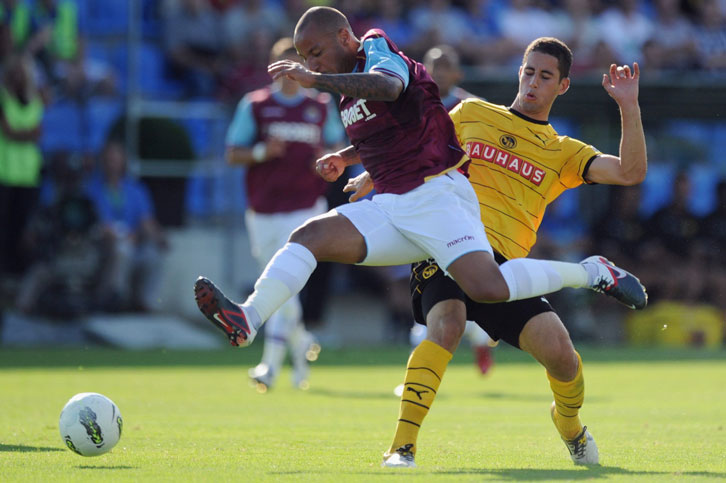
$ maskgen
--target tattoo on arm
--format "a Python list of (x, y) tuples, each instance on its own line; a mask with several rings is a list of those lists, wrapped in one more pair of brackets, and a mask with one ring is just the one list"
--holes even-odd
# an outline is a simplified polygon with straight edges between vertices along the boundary
[(384, 74), (374, 73), (352, 73), (350, 74), (322, 74), (317, 77), (315, 86), (316, 88), (333, 92), (353, 98), (391, 102), (395, 100), (399, 95), (403, 88), (403, 83), (398, 79)]
[(357, 164), (361, 162), (355, 147), (352, 145), (342, 150), (338, 153), (344, 160), (347, 166)]

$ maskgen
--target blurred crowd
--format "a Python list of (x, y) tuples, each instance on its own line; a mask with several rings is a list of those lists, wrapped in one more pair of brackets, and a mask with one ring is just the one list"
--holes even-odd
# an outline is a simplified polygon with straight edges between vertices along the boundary
[[(129, 92), (127, 38), (129, 1), (115, 0), (0, 0), (0, 57), (3, 61), (0, 94), (0, 295), (0, 308), (11, 306), (25, 312), (69, 316), (96, 311), (155, 310), (163, 252), (168, 244), (155, 210), (153, 190), (165, 188), (153, 180), (141, 180), (128, 173), (123, 137), (109, 135), (105, 126), (99, 141), (81, 145), (63, 131), (71, 122), (66, 114), (110, 100), (118, 106)], [(549, 35), (563, 39), (574, 51), (573, 77), (599, 77), (611, 63), (640, 63), (645, 76), (726, 78), (726, 0), (344, 0), (321, 2), (298, 0), (138, 0), (142, 21), (139, 89), (149, 98), (222, 101), (231, 108), (246, 93), (270, 83), (266, 70), (271, 45), (280, 37), (291, 35), (298, 17), (312, 4), (332, 5), (345, 12), (358, 35), (373, 27), (382, 28), (409, 56), (419, 59), (434, 45), (447, 44), (457, 50), (467, 76), (510, 76), (525, 46), (535, 37)], [(640, 276), (649, 291), (651, 304), (664, 300), (726, 308), (726, 181), (720, 181), (711, 214), (694, 214), (689, 203), (690, 178), (685, 171), (675, 177), (669, 203), (643, 215), (641, 188), (614, 188), (607, 194), (611, 205), (592, 219), (575, 220), (579, 213), (551, 207), (533, 256), (568, 259), (590, 252), (604, 254)], [(384, 292), (396, 327), (408, 328), (407, 300), (400, 276), (354, 274), (355, 282)], [(81, 137), (101, 125), (92, 118), (77, 131)], [(63, 113), (44, 131), (44, 120), (50, 112)], [(103, 14), (111, 24), (92, 23), (91, 16)], [(120, 107), (112, 111), (113, 118), (124, 116)], [(321, 318), (319, 303), (312, 318)], [(73, 107), (61, 112), (57, 106)]]
[[(361, 33), (372, 27), (382, 28), (408, 55), (420, 59), (430, 47), (444, 43), (452, 46), (460, 53), (464, 65), (477, 71), (497, 73), (504, 66), (519, 65), (521, 53), (532, 39), (541, 36), (555, 36), (565, 41), (574, 51), (573, 75), (599, 75), (610, 63), (630, 64), (637, 59), (652, 77), (677, 70), (722, 75), (726, 72), (726, 2), (719, 0), (453, 0), (340, 0), (320, 3), (335, 6), (346, 13), (355, 31)], [(305, 9), (318, 2), (299, 0), (264, 1), (260, 0), (173, 0), (166, 2), (162, 11), (165, 50), (172, 60), (173, 68), (198, 93), (232, 97), (265, 84), (266, 53), (276, 39), (293, 31), (296, 20)]]

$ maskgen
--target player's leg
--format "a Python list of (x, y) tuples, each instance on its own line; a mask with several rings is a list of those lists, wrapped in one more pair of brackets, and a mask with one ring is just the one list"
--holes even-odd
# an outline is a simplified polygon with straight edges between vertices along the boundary
[(195, 284), (195, 294), (199, 308), (210, 321), (226, 333), (233, 345), (246, 346), (252, 342), (259, 328), (286, 300), (300, 292), (319, 261), (328, 261), (351, 264), (365, 261), (370, 265), (393, 265), (413, 262), (426, 258), (426, 254), (401, 234), (376, 204), (368, 200), (364, 200), (339, 207), (325, 214), (310, 219), (292, 233), (288, 242), (274, 255), (256, 282), (254, 291), (243, 304), (237, 304), (228, 299), (210, 280), (200, 277)]
[(480, 217), (478, 200), (469, 182), (461, 173), (451, 172), (433, 179), (402, 197), (389, 207), (383, 206), (394, 225), (408, 238), (436, 260), (439, 266), (446, 269), (472, 300), (486, 303), (527, 299), (560, 290), (564, 287), (589, 288), (603, 292), (634, 308), (643, 308), (648, 300), (645, 290), (635, 277), (601, 257), (591, 257), (578, 264), (545, 260), (523, 259), (510, 260), (500, 266), (495, 261)]
[(529, 353), (545, 367), (554, 399), (551, 411), (553, 422), (570, 452), (573, 460), (576, 464), (597, 464), (599, 459), (597, 447), (592, 437), (580, 421), (579, 412), (584, 400), (584, 382), (581, 358), (574, 348), (568, 332), (555, 312), (545, 312), (535, 316), (529, 320), (520, 334), (519, 341), (521, 349)]
[(409, 357), (400, 404), (399, 416), (392, 444), (384, 455), (383, 465), (397, 467), (415, 467), (414, 461), (418, 432), (436, 396), (447, 366), (463, 335), (466, 322), (466, 309), (463, 292), (453, 280), (445, 275), (433, 262), (422, 262), (414, 268), (411, 281), (415, 319), (422, 323), (424, 316), (427, 326), (427, 336), (413, 351)]
[[(574, 263), (523, 258), (513, 259), (498, 266), (491, 254), (485, 251), (474, 251), (462, 255), (455, 259), (447, 266), (447, 270), (472, 300), (483, 303), (522, 300), (552, 293), (565, 287), (578, 288), (588, 288), (614, 297), (622, 303), (632, 308), (644, 308), (647, 303), (647, 294), (637, 278), (628, 272), (611, 264), (607, 259), (597, 256), (587, 258), (580, 263)], [(446, 258), (438, 256), (436, 260), (440, 262), (446, 263)], [(431, 248), (432, 256), (437, 253)]]

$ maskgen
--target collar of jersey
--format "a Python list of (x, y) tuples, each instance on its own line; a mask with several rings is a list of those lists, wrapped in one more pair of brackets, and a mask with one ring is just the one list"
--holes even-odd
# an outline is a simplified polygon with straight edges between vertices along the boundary
[(529, 122), (530, 122), (541, 125), (549, 125), (549, 121), (543, 121), (534, 119), (529, 117), (510, 107), (507, 109), (513, 114)]
[(274, 99), (281, 104), (288, 106), (295, 106), (300, 104), (304, 99), (304, 90), (300, 90), (294, 95), (290, 97), (286, 96), (281, 92), (280, 87), (273, 86), (271, 90), (271, 94)]

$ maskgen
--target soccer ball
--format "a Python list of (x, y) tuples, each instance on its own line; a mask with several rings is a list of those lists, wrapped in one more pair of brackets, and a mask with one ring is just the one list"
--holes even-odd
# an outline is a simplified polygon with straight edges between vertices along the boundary
[(62, 410), (59, 422), (60, 435), (67, 447), (74, 452), (83, 456), (95, 456), (103, 454), (111, 450), (118, 442), (121, 435), (123, 423), (121, 414), (118, 408), (109, 398), (97, 393), (79, 393), (72, 397), (66, 404)]

